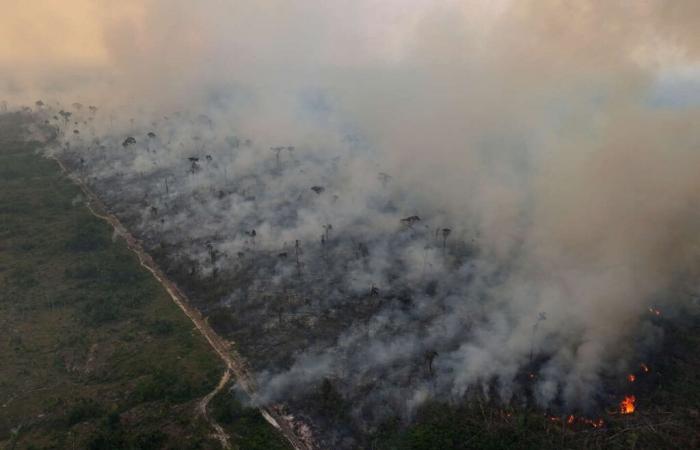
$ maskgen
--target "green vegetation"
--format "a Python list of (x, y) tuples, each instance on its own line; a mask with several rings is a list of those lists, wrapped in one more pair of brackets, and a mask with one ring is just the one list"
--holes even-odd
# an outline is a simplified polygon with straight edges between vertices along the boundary
[(209, 406), (211, 415), (229, 434), (232, 438), (236, 447), (242, 450), (278, 450), (289, 449), (288, 445), (281, 435), (270, 432), (270, 426), (255, 409), (244, 406), (226, 389), (213, 398)]
[[(113, 239), (111, 227), (88, 212), (78, 188), (62, 175), (56, 163), (36, 154), (39, 144), (23, 142), (19, 136), (19, 117), (0, 115), (0, 325), (3, 331), (0, 341), (0, 449), (219, 449), (221, 444), (213, 437), (210, 425), (197, 413), (196, 402), (215, 387), (224, 370), (223, 364), (154, 278), (145, 270), (121, 239)], [(251, 446), (235, 445), (240, 448), (287, 448), (256, 411), (247, 410), (229, 422), (231, 427), (244, 433)]]

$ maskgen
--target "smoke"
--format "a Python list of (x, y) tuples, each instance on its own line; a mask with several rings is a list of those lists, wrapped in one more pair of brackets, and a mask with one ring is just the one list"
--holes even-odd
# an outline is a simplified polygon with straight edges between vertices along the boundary
[[(80, 135), (66, 136), (62, 154), (154, 248), (166, 248), (171, 267), (194, 267), (189, 276), (224, 286), (216, 302), (202, 308), (232, 311), (231, 331), (259, 370), (260, 401), (285, 400), (326, 378), (333, 378), (361, 416), (390, 414), (397, 407), (408, 414), (427, 398), (459, 399), (476, 388), (506, 401), (529, 389), (521, 374), (533, 371), (532, 399), (543, 408), (558, 403), (574, 409), (595, 406), (603, 378), (620, 372), (661, 333), (648, 314), (650, 304), (669, 310), (687, 305), (697, 290), (700, 208), (699, 105), (685, 95), (697, 88), (700, 7), (696, 1), (498, 1), (328, 1), (297, 4), (281, 1), (182, 1), (84, 2), (75, 0), (13, 7), (0, 21), (0, 90), (6, 98), (29, 101), (39, 98), (97, 104), (102, 111), (80, 126)], [(136, 146), (121, 145), (128, 134), (138, 137)], [(277, 351), (259, 344), (290, 343)], [(421, 221), (400, 221), (414, 215)]]

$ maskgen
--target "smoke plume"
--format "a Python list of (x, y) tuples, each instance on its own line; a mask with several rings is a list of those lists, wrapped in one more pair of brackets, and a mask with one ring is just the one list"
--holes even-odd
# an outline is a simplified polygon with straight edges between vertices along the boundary
[[(161, 0), (104, 2), (46, 0), (12, 7), (0, 20), (0, 94), (13, 102), (33, 102), (39, 98), (56, 111), (75, 101), (100, 108), (94, 115), (78, 109), (70, 120), (53, 120), (65, 133), (58, 154), (72, 161), (76, 176), (86, 179), (154, 250), (164, 250), (171, 271), (221, 288), (215, 301), (200, 305), (207, 312), (230, 311), (229, 329), (257, 370), (261, 402), (285, 401), (331, 378), (368, 423), (399, 410), (407, 416), (426, 399), (457, 400), (478, 390), (503, 401), (522, 401), (524, 391), (539, 407), (592, 408), (598, 403), (603, 378), (621, 373), (661, 335), (649, 307), (673, 314), (696, 299), (700, 234), (700, 110), (699, 106), (700, 4), (696, 0), (592, 1), (310, 1), (299, 4), (282, 1)], [(531, 387), (523, 373), (537, 376)]]

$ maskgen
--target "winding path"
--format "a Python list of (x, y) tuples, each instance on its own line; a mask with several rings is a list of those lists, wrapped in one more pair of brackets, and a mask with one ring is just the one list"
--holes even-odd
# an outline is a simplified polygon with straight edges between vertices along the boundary
[[(53, 155), (48, 156), (57, 162), (61, 169), (82, 191), (87, 198), (87, 206), (93, 215), (109, 223), (125, 241), (129, 249), (137, 255), (141, 265), (149, 271), (167, 291), (175, 304), (184, 312), (226, 365), (226, 370), (215, 390), (205, 396), (198, 404), (199, 411), (211, 425), (217, 438), (225, 449), (230, 449), (229, 437), (222, 427), (207, 414), (207, 406), (210, 400), (224, 388), (233, 373), (240, 385), (252, 399), (256, 397), (256, 389), (253, 379), (241, 355), (236, 351), (232, 342), (226, 340), (217, 334), (198, 310), (192, 306), (186, 296), (160, 269), (138, 240), (126, 229), (115, 215), (111, 214), (93, 191), (81, 180), (73, 176), (60, 159)], [(273, 405), (258, 408), (264, 418), (283, 435), (295, 450), (314, 450), (318, 448), (307, 425), (284, 413), (281, 405)]]

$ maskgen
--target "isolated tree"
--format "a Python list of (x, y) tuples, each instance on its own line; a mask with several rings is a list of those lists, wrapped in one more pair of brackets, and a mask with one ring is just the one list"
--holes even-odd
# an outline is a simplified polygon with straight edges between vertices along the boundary
[(136, 144), (136, 142), (137, 142), (135, 138), (131, 136), (129, 136), (123, 141), (122, 146), (125, 148), (129, 147), (128, 146)]
[(94, 116), (98, 110), (99, 109), (95, 106), (92, 106), (92, 105), (88, 107), (90, 114)]
[(530, 362), (530, 364), (532, 364), (534, 352), (534, 345), (535, 337), (538, 327), (540, 323), (541, 322), (547, 319), (546, 313), (544, 312), (540, 312), (536, 321), (533, 327), (532, 335), (531, 340), (531, 346), (529, 358)]
[(270, 147), (271, 151), (275, 152), (276, 164), (276, 165), (279, 170), (280, 166), (280, 153), (286, 148), (283, 146), (277, 146), (275, 147)]
[(172, 175), (165, 175), (164, 180), (164, 182), (166, 194), (169, 194), (169, 187), (168, 178)]
[(297, 271), (299, 276), (301, 276), (301, 264), (300, 260), (301, 252), (300, 242), (299, 240), (295, 240), (295, 256)]
[(217, 270), (216, 264), (219, 256), (219, 252), (218, 251), (211, 242), (207, 242), (206, 245), (207, 250), (210, 258), (210, 262), (212, 266), (212, 273), (213, 277), (216, 277), (218, 271)]
[(45, 106), (44, 102), (41, 100), (37, 100), (35, 103), (35, 105), (39, 108), (43, 108), (41, 107)]
[[(150, 142), (156, 138), (156, 134), (152, 132), (148, 132), (147, 135), (148, 139), (147, 144), (147, 151), (151, 153)], [(155, 153), (155, 150), (154, 151)]]
[(442, 232), (443, 244), (443, 253), (445, 252), (446, 248), (446, 241), (451, 232), (451, 229), (447, 228), (444, 228), (440, 231)]
[(414, 215), (401, 219), (401, 222), (406, 224), (410, 227), (411, 227), (416, 223), (422, 220), (421, 219), (418, 215)]
[(194, 174), (200, 170), (200, 166), (198, 164), (199, 158), (197, 157), (189, 157), (188, 159), (190, 162), (190, 168), (189, 173)]
[(63, 118), (64, 122), (64, 126), (67, 126), (70, 118), (72, 115), (72, 113), (67, 111), (61, 110), (60, 110), (58, 114)]
[(318, 195), (319, 195), (325, 191), (325, 188), (321, 186), (312, 186), (311, 189), (313, 191)]
[(427, 363), (429, 373), (431, 377), (434, 375), (433, 369), (433, 365), (434, 359), (438, 356), (438, 352), (434, 350), (428, 350), (425, 355), (425, 359)]
[(331, 224), (326, 224), (324, 225), (323, 225), (325, 237), (325, 240), (328, 241), (329, 239), (330, 232), (333, 228)]
[(254, 247), (255, 245), (255, 239), (257, 235), (255, 228), (250, 231), (245, 231), (244, 233), (251, 238), (252, 244)]

